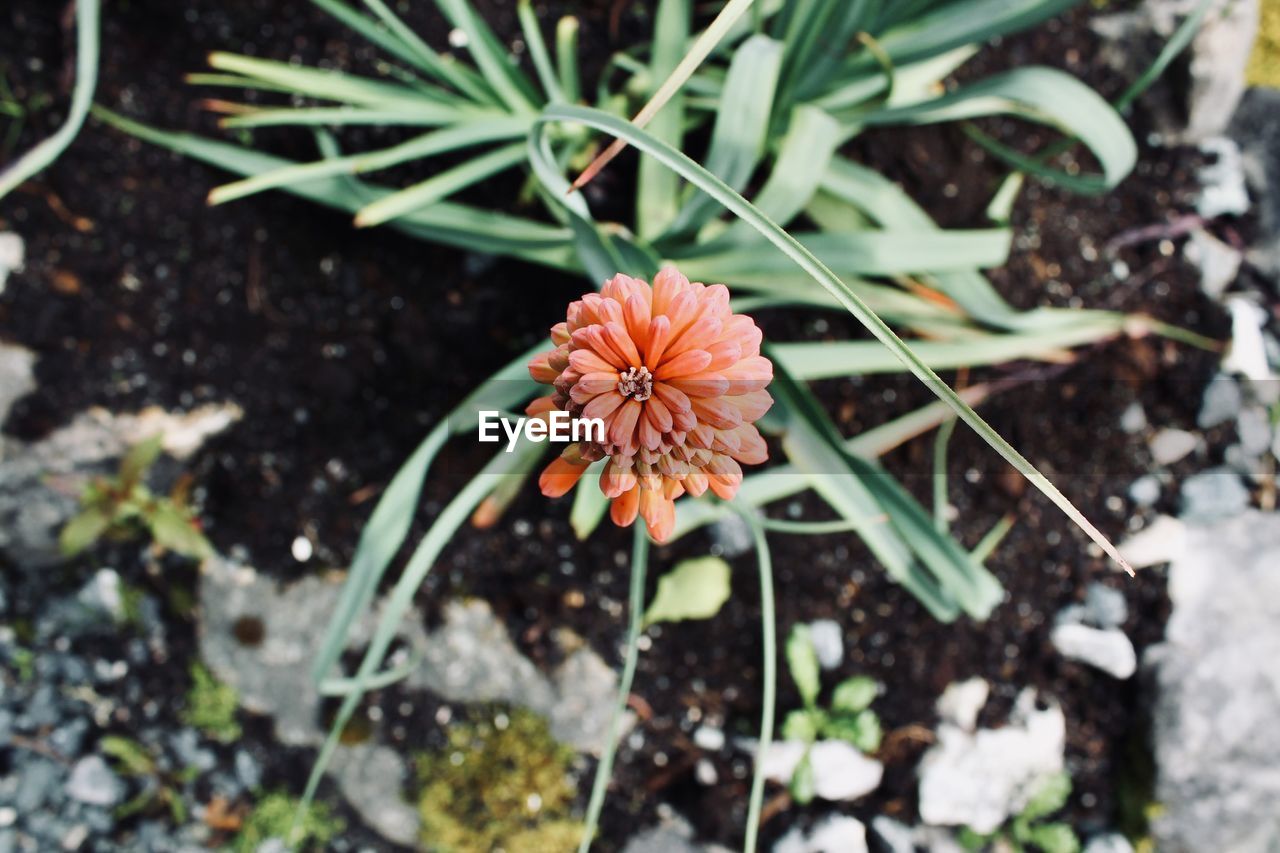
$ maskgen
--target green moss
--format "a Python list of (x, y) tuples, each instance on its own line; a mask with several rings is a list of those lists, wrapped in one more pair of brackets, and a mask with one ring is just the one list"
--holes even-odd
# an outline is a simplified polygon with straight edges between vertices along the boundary
[(453, 725), (449, 730), (449, 746), (440, 751), (421, 755), (416, 762), (421, 786), (420, 812), (423, 822), (423, 838), (426, 848), (444, 853), (489, 853), (496, 850), (519, 851), (556, 851), (573, 849), (581, 836), (582, 826), (571, 818), (571, 807), (575, 791), (568, 774), (573, 751), (555, 741), (542, 718), (524, 709), (495, 708), (485, 715)]
[[(299, 800), (278, 791), (269, 793), (260, 799), (245, 821), (233, 844), (233, 849), (239, 853), (254, 853), (263, 842), (270, 838), (285, 839), (291, 828)], [(345, 830), (345, 822), (332, 814), (327, 806), (321, 803), (312, 803), (303, 816), (295, 842), (295, 850), (323, 849), (331, 839)]]
[(1260, 14), (1259, 32), (1252, 51), (1247, 71), (1247, 79), (1250, 84), (1274, 87), (1280, 87), (1280, 0), (1262, 0)]
[(242, 732), (236, 717), (238, 705), (238, 694), (233, 687), (221, 683), (202, 665), (198, 663), (192, 666), (191, 673), (193, 683), (186, 696), (186, 706), (182, 714), (183, 721), (209, 736), (225, 742), (237, 739)]

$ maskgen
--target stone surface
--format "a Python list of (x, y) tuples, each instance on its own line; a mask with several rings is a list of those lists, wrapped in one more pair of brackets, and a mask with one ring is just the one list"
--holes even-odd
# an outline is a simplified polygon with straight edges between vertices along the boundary
[[(0, 424), (4, 423), (14, 402), (32, 391), (36, 387), (34, 377), (35, 353), (23, 347), (0, 342)], [(0, 460), (5, 456), (0, 451)], [(4, 267), (0, 261), (0, 271)]]
[(1197, 229), (1192, 232), (1184, 250), (1185, 256), (1201, 270), (1200, 289), (1213, 300), (1220, 300), (1227, 288), (1235, 281), (1244, 258), (1241, 251), (1221, 241), (1204, 229)]
[(1019, 696), (1007, 725), (998, 729), (981, 729), (972, 733), (948, 721), (938, 725), (937, 742), (928, 750), (919, 765), (919, 812), (925, 824), (968, 827), (983, 834), (995, 830), (1010, 816), (1022, 810), (1043, 779), (1064, 769), (1065, 718), (1056, 703), (1042, 710), (1037, 708), (1035, 691), (1027, 688)]
[(1081, 624), (1062, 624), (1054, 627), (1051, 634), (1051, 640), (1056, 649), (1066, 658), (1086, 663), (1119, 679), (1127, 679), (1133, 675), (1137, 667), (1136, 653), (1132, 643), (1124, 632), (1114, 628), (1097, 628)]
[(1135, 401), (1128, 405), (1121, 415), (1120, 422), (1121, 429), (1128, 434), (1136, 434), (1145, 430), (1149, 424), (1142, 404)]
[(1209, 429), (1236, 418), (1243, 404), (1242, 394), (1235, 378), (1225, 374), (1219, 374), (1210, 381), (1203, 394), (1201, 407), (1197, 419), (1197, 426), (1201, 429)]
[(1191, 476), (1184, 481), (1181, 488), (1181, 508), (1180, 517), (1186, 520), (1206, 521), (1236, 515), (1249, 505), (1250, 495), (1238, 473), (1227, 467), (1216, 467)]
[(1252, 511), (1214, 524), (1189, 526), (1185, 547), (1169, 568), (1169, 594), (1173, 605), (1164, 643), (1151, 650), (1148, 660), (1154, 668), (1159, 691), (1154, 711), (1154, 735), (1157, 770), (1156, 798), (1165, 807), (1153, 827), (1159, 850), (1171, 853), (1229, 850), (1239, 853), (1265, 853), (1280, 848), (1280, 772), (1280, 726), (1280, 586), (1280, 516)]
[(772, 853), (868, 853), (866, 829), (862, 822), (851, 816), (832, 815), (818, 821), (807, 833), (795, 826), (776, 843)]
[(1222, 363), (1222, 371), (1229, 373), (1238, 373), (1249, 380), (1250, 386), (1260, 401), (1268, 405), (1275, 402), (1280, 393), (1280, 384), (1270, 366), (1263, 328), (1270, 320), (1269, 313), (1246, 296), (1231, 296), (1225, 303), (1232, 316), (1232, 334), (1230, 347)]
[(1149, 446), (1154, 463), (1159, 466), (1168, 466), (1181, 460), (1191, 453), (1199, 446), (1201, 439), (1195, 434), (1180, 429), (1164, 428), (1154, 434), (1149, 441)]
[(206, 438), (234, 422), (241, 415), (238, 406), (208, 406), (186, 414), (169, 414), (155, 407), (134, 415), (112, 415), (101, 409), (92, 409), (79, 415), (69, 424), (36, 443), (5, 442), (4, 454), (0, 458), (0, 551), (23, 569), (31, 572), (63, 563), (57, 542), (60, 530), (78, 509), (78, 494), (91, 476), (110, 473), (122, 455), (133, 445), (158, 433), (165, 435), (165, 445), (177, 459), (190, 454)]
[(1246, 254), (1251, 264), (1272, 277), (1280, 276), (1280, 90), (1261, 87), (1255, 87), (1246, 92), (1233, 118), (1229, 132), (1241, 148), (1246, 181), (1256, 201), (1255, 210), (1259, 235)]
[(18, 234), (11, 232), (0, 232), (0, 294), (4, 293), (10, 273), (21, 271), (25, 258), (25, 246), (23, 240)]
[(820, 619), (809, 624), (810, 637), (820, 666), (827, 671), (839, 667), (843, 660), (844, 655), (843, 640), (843, 630), (839, 623), (830, 619)]
[[(249, 569), (215, 557), (204, 564), (200, 586), (201, 654), (217, 677), (236, 688), (246, 709), (272, 716), (277, 738), (289, 745), (314, 746), (325, 738), (320, 725), (320, 694), (310, 675), (310, 664), (318, 651), (324, 625), (337, 606), (341, 585), (315, 575), (283, 587)], [(505, 702), (530, 708), (548, 719), (553, 736), (584, 753), (599, 750), (607, 734), (617, 683), (616, 673), (595, 653), (578, 641), (555, 671), (545, 675), (515, 647), (506, 629), (484, 601), (450, 601), (444, 608), (443, 625), (428, 634), (420, 613), (411, 609), (399, 626), (398, 639), (407, 657), (386, 662), (388, 666), (416, 660), (405, 681), (408, 688), (429, 690), (452, 702)], [(329, 770), (346, 798), (372, 828), (399, 844), (412, 844), (418, 830), (418, 813), (404, 798), (401, 788), (408, 769), (397, 751), (369, 745), (340, 747)], [(350, 649), (362, 648), (371, 640), (381, 602), (354, 623), (347, 643)], [(261, 636), (258, 642), (246, 644), (237, 638), (246, 619), (254, 622)]]
[(123, 800), (125, 793), (125, 785), (108, 766), (102, 756), (90, 755), (79, 760), (72, 768), (66, 783), (66, 793), (70, 797), (86, 804), (105, 807), (114, 807)]
[(1134, 849), (1131, 843), (1122, 835), (1118, 833), (1107, 833), (1090, 838), (1084, 848), (1083, 853), (1134, 853)]
[(1137, 505), (1144, 508), (1154, 506), (1159, 500), (1162, 490), (1159, 479), (1153, 475), (1144, 475), (1133, 482), (1128, 489), (1128, 494), (1131, 500)]
[(1118, 547), (1121, 554), (1135, 569), (1148, 567), (1170, 561), (1182, 551), (1186, 535), (1186, 525), (1180, 520), (1167, 515), (1158, 517), (1144, 528), (1122, 542)]
[[(1196, 202), (1197, 212), (1207, 220), (1222, 216), (1240, 216), (1245, 214), (1250, 206), (1241, 151), (1235, 141), (1225, 137), (1217, 136), (1202, 141), (1200, 150), (1211, 158), (1211, 162), (1201, 168), (1197, 176), (1201, 185), (1201, 192)], [(1227, 285), (1214, 281), (1208, 290), (1222, 290)]]
[[(813, 774), (815, 795), (819, 798), (832, 801), (851, 801), (866, 795), (878, 787), (883, 775), (883, 764), (868, 757), (846, 742), (837, 740), (824, 740), (813, 744), (809, 756)], [(802, 740), (774, 741), (761, 759), (765, 777), (784, 785), (789, 784), (796, 768), (800, 764), (807, 746)]]
[(986, 680), (980, 677), (975, 677), (961, 682), (954, 682), (947, 687), (936, 703), (936, 709), (941, 720), (956, 726), (966, 731), (973, 731), (982, 708), (986, 703), (990, 693), (990, 687)]

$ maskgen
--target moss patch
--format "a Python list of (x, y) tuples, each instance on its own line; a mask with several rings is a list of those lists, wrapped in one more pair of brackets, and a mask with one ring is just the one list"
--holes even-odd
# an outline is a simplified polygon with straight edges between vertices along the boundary
[(1273, 87), (1280, 87), (1280, 0), (1261, 0), (1259, 33), (1251, 54), (1247, 70), (1247, 79), (1250, 84)]
[(582, 825), (573, 820), (570, 811), (575, 791), (568, 774), (574, 752), (553, 739), (543, 718), (526, 710), (499, 707), (449, 727), (447, 748), (419, 756), (416, 762), (421, 786), (420, 812), (423, 822), (423, 840), (427, 849), (446, 853), (488, 853), (492, 851), (571, 850), (581, 837)]
[(233, 687), (220, 683), (204, 665), (197, 663), (190, 668), (193, 683), (186, 697), (186, 706), (182, 713), (183, 720), (208, 736), (227, 743), (240, 737), (241, 729), (236, 717), (238, 705), (238, 694)]
[[(264, 841), (273, 838), (284, 840), (289, 833), (299, 801), (283, 792), (271, 792), (262, 797), (246, 819), (232, 847), (237, 853), (254, 853)], [(323, 849), (328, 842), (345, 830), (345, 822), (332, 815), (328, 807), (321, 803), (312, 803), (303, 816), (295, 842), (297, 850)]]

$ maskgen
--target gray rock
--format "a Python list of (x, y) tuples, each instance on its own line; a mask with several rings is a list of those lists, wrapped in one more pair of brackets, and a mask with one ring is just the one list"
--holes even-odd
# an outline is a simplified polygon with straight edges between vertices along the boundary
[(784, 785), (789, 784), (807, 749), (812, 770), (815, 795), (819, 798), (832, 801), (853, 801), (873, 791), (880, 785), (883, 774), (883, 765), (844, 741), (823, 739), (810, 747), (805, 742), (797, 740), (773, 741), (760, 759), (765, 777)]
[(331, 772), (345, 798), (369, 826), (385, 838), (401, 845), (412, 847), (418, 845), (420, 819), (416, 808), (404, 800), (403, 791), (407, 768), (404, 761), (396, 751), (385, 746), (373, 744), (361, 744), (344, 749), (335, 755)]
[[(1223, 215), (1240, 216), (1249, 210), (1249, 200), (1241, 152), (1236, 142), (1228, 138), (1219, 136), (1204, 140), (1200, 146), (1202, 152), (1213, 157), (1213, 161), (1201, 168), (1197, 176), (1201, 185), (1201, 192), (1196, 204), (1197, 212), (1206, 219), (1212, 219)], [(1209, 286), (1220, 294), (1226, 285), (1215, 281)]]
[(53, 762), (41, 757), (25, 762), (19, 774), (19, 786), (13, 804), (19, 813), (23, 815), (33, 813), (48, 801), (56, 796), (56, 790), (62, 774), (61, 768)]
[(1208, 521), (1236, 515), (1249, 505), (1250, 495), (1236, 472), (1226, 467), (1217, 467), (1194, 475), (1183, 482), (1181, 490), (1181, 518), (1185, 520)]
[(1085, 605), (1086, 622), (1102, 628), (1116, 628), (1124, 624), (1128, 617), (1128, 606), (1124, 594), (1118, 590), (1095, 581), (1089, 584), (1086, 590)]
[(25, 248), (23, 240), (18, 234), (11, 232), (0, 232), (0, 294), (4, 293), (9, 275), (14, 272), (20, 272), (24, 264)]
[(871, 824), (872, 830), (887, 853), (915, 853), (914, 833), (912, 828), (884, 815), (879, 815), (872, 819)]
[(1255, 87), (1246, 92), (1232, 121), (1230, 135), (1237, 140), (1242, 151), (1245, 177), (1256, 201), (1259, 236), (1246, 255), (1250, 263), (1274, 279), (1280, 275), (1280, 90), (1264, 87)]
[(1189, 525), (1185, 546), (1169, 568), (1169, 593), (1173, 606), (1164, 642), (1149, 654), (1159, 690), (1154, 712), (1154, 741), (1157, 770), (1156, 798), (1165, 807), (1153, 826), (1158, 849), (1172, 853), (1226, 849), (1238, 853), (1268, 853), (1280, 848), (1280, 775), (1275, 771), (1280, 764), (1280, 666), (1280, 521), (1279, 515), (1252, 511), (1207, 525)]
[[(0, 425), (6, 420), (13, 403), (35, 389), (34, 371), (35, 353), (20, 346), (0, 342)], [(3, 288), (4, 262), (0, 258), (0, 292)], [(8, 235), (0, 235), (1, 239)]]
[(101, 756), (91, 755), (81, 759), (72, 767), (65, 789), (68, 796), (83, 803), (106, 807), (114, 807), (123, 801), (126, 791), (125, 785), (108, 766)]
[(1209, 429), (1236, 418), (1242, 407), (1242, 393), (1235, 379), (1225, 374), (1219, 374), (1206, 386), (1197, 420), (1197, 426), (1202, 429)]
[(1128, 405), (1122, 414), (1120, 420), (1121, 429), (1128, 434), (1136, 434), (1146, 429), (1148, 425), (1147, 417), (1141, 403), (1134, 401)]
[(1084, 848), (1083, 853), (1134, 853), (1134, 849), (1126, 837), (1118, 833), (1108, 833), (1091, 837)]
[(820, 666), (824, 669), (829, 670), (838, 668), (842, 662), (844, 656), (843, 639), (843, 631), (839, 623), (830, 619), (820, 619), (809, 624), (810, 637)]
[(1119, 546), (1120, 553), (1135, 569), (1148, 567), (1169, 561), (1181, 552), (1186, 534), (1186, 528), (1184, 522), (1170, 516), (1162, 515), (1124, 541)]
[(1086, 663), (1122, 680), (1131, 677), (1137, 669), (1136, 651), (1125, 633), (1115, 628), (1096, 628), (1081, 624), (1062, 624), (1054, 627), (1051, 634), (1051, 640), (1057, 650), (1066, 658)]
[(114, 622), (123, 621), (125, 615), (121, 589), (121, 581), (117, 572), (109, 568), (103, 568), (98, 570), (82, 588), (77, 595), (77, 599), (80, 604), (93, 613)]
[(819, 821), (806, 833), (798, 827), (794, 827), (780, 839), (773, 849), (773, 853), (864, 853), (868, 850), (865, 826), (854, 817), (843, 815), (831, 815)]
[(78, 717), (59, 727), (48, 735), (48, 745), (59, 755), (66, 758), (76, 757), (82, 752), (84, 741), (90, 727), (89, 719), (83, 717)]
[(237, 750), (234, 759), (234, 767), (237, 780), (242, 787), (249, 791), (256, 791), (262, 784), (262, 772), (260, 764), (252, 754), (245, 750)]
[(1197, 229), (1192, 232), (1184, 250), (1185, 257), (1201, 270), (1200, 289), (1212, 299), (1219, 301), (1227, 288), (1235, 281), (1244, 258), (1241, 251), (1219, 240), (1204, 229)]
[(971, 733), (976, 727), (977, 719), (990, 694), (990, 688), (986, 680), (980, 677), (974, 677), (962, 682), (950, 683), (936, 702), (936, 709), (939, 717), (942, 721)]
[(1019, 696), (1008, 724), (1000, 729), (981, 729), (972, 733), (946, 721), (938, 726), (937, 741), (926, 753), (919, 766), (919, 812), (925, 824), (968, 827), (984, 834), (995, 830), (1010, 816), (1020, 812), (1045, 778), (1062, 770), (1065, 739), (1065, 718), (1056, 703), (1043, 710), (1037, 709), (1035, 691), (1027, 688)]
[(688, 822), (676, 815), (668, 815), (657, 825), (641, 832), (630, 839), (623, 849), (623, 853), (701, 853), (702, 849), (693, 842), (694, 832)]
[(1247, 459), (1257, 459), (1270, 451), (1273, 439), (1273, 435), (1269, 412), (1263, 406), (1251, 406), (1241, 411), (1237, 419), (1237, 432), (1242, 452)]
[(1200, 438), (1194, 434), (1180, 429), (1165, 428), (1157, 432), (1149, 441), (1149, 447), (1155, 464), (1162, 467), (1174, 464), (1193, 452), (1200, 445)]
[(1131, 500), (1140, 507), (1147, 508), (1156, 504), (1160, 497), (1162, 489), (1159, 479), (1153, 475), (1144, 475), (1133, 482), (1128, 489), (1128, 493)]

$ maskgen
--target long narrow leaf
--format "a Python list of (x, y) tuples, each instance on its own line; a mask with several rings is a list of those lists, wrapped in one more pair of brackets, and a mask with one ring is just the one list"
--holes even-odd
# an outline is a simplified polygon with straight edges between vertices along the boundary
[(431, 205), (467, 187), (516, 165), (524, 159), (525, 146), (522, 142), (496, 149), (408, 188), (388, 195), (358, 211), (354, 223), (359, 227), (375, 226)]

